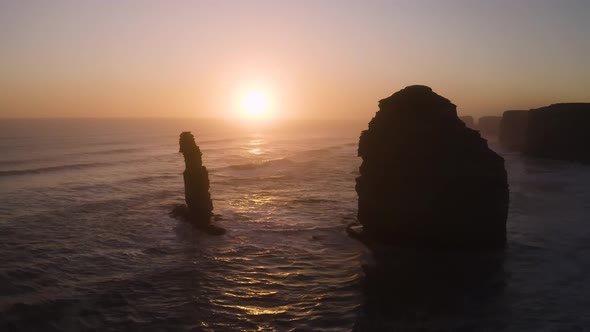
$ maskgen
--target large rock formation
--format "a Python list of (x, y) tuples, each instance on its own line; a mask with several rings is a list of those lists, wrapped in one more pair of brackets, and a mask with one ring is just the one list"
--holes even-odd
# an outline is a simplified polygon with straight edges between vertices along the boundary
[(524, 147), (526, 139), (526, 133), (528, 125), (528, 111), (515, 110), (504, 111), (500, 125), (499, 141), (504, 148), (511, 150), (521, 151)]
[(207, 169), (202, 163), (202, 154), (195, 142), (194, 137), (190, 132), (182, 132), (179, 141), (180, 148), (179, 152), (183, 154), (185, 162), (185, 170), (183, 174), (184, 180), (186, 206), (182, 205), (176, 207), (172, 213), (177, 216), (189, 221), (199, 228), (200, 228), (211, 234), (222, 234), (226, 231), (210, 223), (213, 216), (213, 206), (209, 190), (210, 186)]
[(543, 158), (585, 162), (586, 163), (590, 162), (590, 150), (587, 145), (590, 141), (590, 103), (563, 103), (561, 104), (555, 104), (542, 108), (530, 110), (525, 148), (524, 153), (529, 156)]
[(486, 137), (497, 137), (499, 132), (501, 117), (497, 116), (484, 116), (479, 118), (477, 126), (482, 135)]
[(358, 197), (358, 220), (362, 225), (362, 231), (356, 232), (349, 227), (348, 232), (368, 244), (380, 243), (426, 247), (469, 248), (487, 248), (501, 246), (505, 243), (506, 220), (509, 200), (507, 178), (503, 158), (488, 148), (487, 143), (475, 130), (470, 129), (457, 117), (456, 106), (425, 86), (410, 86), (379, 102), (379, 110), (369, 124), (369, 128), (361, 133), (358, 152), (363, 160), (356, 186)]

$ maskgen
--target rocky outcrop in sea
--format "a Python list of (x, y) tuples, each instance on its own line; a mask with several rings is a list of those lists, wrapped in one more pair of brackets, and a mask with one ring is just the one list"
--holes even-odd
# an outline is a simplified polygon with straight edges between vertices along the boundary
[(479, 118), (477, 126), (482, 136), (487, 137), (497, 137), (499, 132), (500, 124), (502, 118), (499, 116), (484, 116)]
[(185, 169), (183, 173), (186, 205), (179, 205), (173, 210), (172, 214), (188, 221), (197, 227), (211, 234), (218, 235), (225, 233), (224, 229), (211, 224), (211, 220), (213, 216), (213, 206), (210, 193), (209, 194), (210, 185), (207, 168), (202, 164), (202, 154), (195, 142), (194, 137), (190, 132), (182, 132), (179, 141), (180, 148), (179, 152), (183, 153), (185, 164)]
[(499, 141), (502, 146), (507, 149), (517, 151), (522, 151), (526, 142), (526, 135), (528, 124), (528, 118), (529, 112), (521, 110), (510, 110), (504, 112), (502, 118), (500, 125), (499, 137)]
[(529, 117), (524, 154), (533, 157), (574, 161), (590, 163), (590, 150), (587, 145), (590, 141), (590, 103), (562, 103), (536, 109), (529, 110)]
[(358, 153), (363, 160), (356, 186), (358, 197), (358, 220), (362, 226), (360, 232), (348, 227), (349, 234), (369, 245), (379, 244), (460, 249), (480, 249), (500, 247), (506, 242), (506, 222), (509, 200), (507, 177), (503, 158), (488, 148), (487, 143), (477, 131), (470, 129), (457, 117), (456, 106), (426, 86), (410, 86), (380, 101), (379, 110), (360, 137)]

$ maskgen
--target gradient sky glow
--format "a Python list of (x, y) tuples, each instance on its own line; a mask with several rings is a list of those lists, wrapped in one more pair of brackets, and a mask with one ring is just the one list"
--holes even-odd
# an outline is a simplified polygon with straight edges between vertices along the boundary
[(284, 117), (362, 117), (368, 119), (375, 113), (379, 100), (408, 85), (426, 84), (456, 104), (460, 114), (486, 115), (498, 114), (507, 109), (527, 109), (557, 102), (590, 100), (590, 0), (468, 0), (330, 1), (326, 0), (272, 1), (149, 1), (5, 0), (0, 3), (0, 117), (225, 117), (234, 115), (241, 95), (249, 89), (264, 89), (272, 97), (276, 115)]

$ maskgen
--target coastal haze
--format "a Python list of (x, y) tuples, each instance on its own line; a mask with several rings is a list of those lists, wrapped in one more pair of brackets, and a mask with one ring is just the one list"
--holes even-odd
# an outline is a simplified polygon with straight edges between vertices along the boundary
[(586, 101), (590, 99), (590, 68), (587, 61), (590, 56), (590, 24), (587, 19), (590, 5), (587, 1), (565, 0), (433, 1), (131, 1), (3, 1), (0, 5), (0, 43), (2, 50), (0, 61), (0, 117), (235, 117), (239, 97), (251, 89), (263, 89), (270, 95), (278, 118), (325, 117), (369, 118), (375, 111), (376, 101), (408, 85), (417, 84), (428, 85), (458, 105), (460, 114), (477, 116), (498, 114), (508, 109), (528, 109), (565, 101)]
[(590, 255), (588, 213), (590, 209), (590, 154), (584, 146), (590, 137), (590, 36), (589, 1), (501, 1), (61, 1), (2, 1), (0, 9), (0, 331), (583, 331), (590, 328)]

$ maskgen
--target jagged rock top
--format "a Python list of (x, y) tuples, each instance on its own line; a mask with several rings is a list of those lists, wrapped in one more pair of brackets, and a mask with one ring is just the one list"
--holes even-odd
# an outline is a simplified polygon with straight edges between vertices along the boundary
[(377, 113), (376, 117), (380, 115), (383, 111), (401, 113), (421, 113), (416, 115), (423, 121), (427, 116), (446, 117), (457, 117), (456, 106), (447, 99), (433, 92), (430, 87), (421, 85), (413, 85), (405, 88), (395, 93), (390, 96), (379, 101), (379, 107), (381, 111)]
[(492, 159), (498, 156), (487, 150), (487, 143), (477, 132), (466, 127), (465, 123), (457, 116), (456, 105), (447, 99), (434, 92), (429, 86), (415, 85), (404, 88), (379, 102), (379, 109), (369, 124), (369, 129), (362, 132), (357, 154), (365, 159), (383, 160), (379, 155), (391, 153), (395, 149), (397, 154), (404, 151), (408, 154), (414, 154), (414, 150), (419, 149), (430, 151), (434, 154), (444, 151), (448, 154), (452, 151), (459, 155), (465, 154), (465, 150), (473, 150), (479, 153), (489, 154)]
[(201, 158), (202, 154), (199, 148), (196, 144), (194, 139), (194, 135), (190, 132), (182, 132), (179, 139), (179, 151), (184, 155), (185, 161), (192, 160), (190, 161), (197, 160), (201, 165)]
[(489, 148), (486, 140), (481, 137), (479, 132), (466, 127), (457, 115), (455, 105), (426, 86), (409, 86), (380, 101), (379, 110), (369, 124), (369, 128), (360, 134), (358, 153), (363, 160), (355, 183), (359, 199), (357, 219), (362, 226), (362, 232), (356, 233), (349, 228), (349, 233), (367, 243), (456, 248), (488, 248), (501, 246), (505, 243), (506, 219), (508, 208), (508, 183), (503, 158)]
[(535, 109), (532, 110), (534, 111), (586, 111), (590, 112), (590, 103), (577, 102), (575, 103), (558, 103), (543, 107)]

